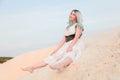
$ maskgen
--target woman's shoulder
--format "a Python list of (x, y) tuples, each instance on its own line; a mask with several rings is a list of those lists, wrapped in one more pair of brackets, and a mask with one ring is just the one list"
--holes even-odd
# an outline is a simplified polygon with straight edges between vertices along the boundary
[(80, 24), (76, 24), (75, 28), (80, 27), (84, 32), (84, 27), (82, 23)]

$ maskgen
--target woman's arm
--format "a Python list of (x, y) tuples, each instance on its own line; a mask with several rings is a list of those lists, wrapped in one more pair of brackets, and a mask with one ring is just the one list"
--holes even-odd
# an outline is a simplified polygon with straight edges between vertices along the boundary
[(56, 49), (57, 50), (58, 50), (63, 46), (66, 41), (66, 39), (65, 34), (62, 39), (58, 45)]
[[(56, 51), (60, 49), (64, 44), (66, 41), (66, 39), (65, 34), (62, 39), (58, 45), (56, 49)], [(69, 28), (67, 27), (64, 29), (67, 30)]]
[(60, 42), (57, 47), (51, 54), (52, 55), (56, 53), (64, 44), (66, 41), (66, 37), (64, 35), (62, 39)]
[(76, 30), (75, 37), (68, 47), (72, 48), (76, 43), (77, 42), (79, 38), (82, 33), (82, 28), (81, 28), (77, 26)]

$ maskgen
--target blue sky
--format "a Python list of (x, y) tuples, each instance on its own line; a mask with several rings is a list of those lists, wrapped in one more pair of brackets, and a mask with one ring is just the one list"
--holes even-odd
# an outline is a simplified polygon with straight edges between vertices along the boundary
[(119, 20), (120, 22), (120, 4), (119, 6), (120, 1), (118, 0), (98, 0), (100, 1), (94, 0), (76, 0), (72, 1), (68, 0), (55, 0), (51, 1), (45, 0), (18, 0), (0, 0), (0, 38), (1, 36), (0, 43), (0, 56), (14, 56), (19, 55), (25, 52), (36, 50), (42, 48), (51, 46), (56, 45), (58, 44), (62, 37), (64, 32), (64, 30), (67, 24), (69, 14), (72, 9), (79, 9), (81, 12), (82, 13), (84, 22), (83, 23), (85, 30), (84, 35), (82, 36), (86, 36), (101, 31), (108, 29), (111, 27), (120, 25)]

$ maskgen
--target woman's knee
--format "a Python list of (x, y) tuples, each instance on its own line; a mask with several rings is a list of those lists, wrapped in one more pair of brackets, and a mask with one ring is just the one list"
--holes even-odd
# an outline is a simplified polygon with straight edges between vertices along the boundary
[(66, 57), (62, 62), (67, 65), (68, 64), (72, 63), (73, 61), (71, 57)]

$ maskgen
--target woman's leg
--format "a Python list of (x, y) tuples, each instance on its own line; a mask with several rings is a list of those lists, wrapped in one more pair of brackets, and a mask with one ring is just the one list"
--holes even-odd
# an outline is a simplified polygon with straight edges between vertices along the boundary
[(46, 64), (44, 60), (39, 63), (32, 66), (26, 67), (27, 68), (22, 68), (23, 71), (29, 71), (31, 73), (34, 71), (32, 70), (36, 70), (35, 69), (44, 67), (48, 65), (47, 62)]
[(49, 66), (53, 69), (57, 69), (58, 71), (59, 72), (64, 71), (62, 70), (73, 62), (73, 61), (70, 57), (66, 57), (63, 61), (55, 65)]

